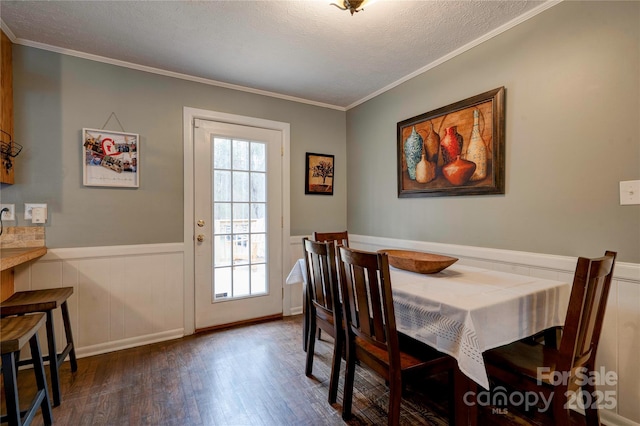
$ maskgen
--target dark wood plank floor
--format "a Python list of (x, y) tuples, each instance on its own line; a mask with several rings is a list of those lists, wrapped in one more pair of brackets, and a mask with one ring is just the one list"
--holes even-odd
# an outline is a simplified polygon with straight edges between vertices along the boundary
[[(68, 362), (61, 367), (62, 405), (53, 409), (55, 425), (342, 425), (341, 408), (343, 377), (341, 372), (338, 403), (331, 405), (326, 402), (332, 345), (330, 341), (317, 342), (313, 379), (304, 375), (305, 355), (301, 347), (301, 315), (281, 320), (199, 334), (175, 340), (79, 359), (77, 373), (71, 373)], [(448, 425), (448, 395), (447, 376), (443, 375), (410, 387), (402, 401), (401, 425)], [(348, 425), (385, 425), (388, 393), (384, 381), (364, 368), (357, 368), (352, 417)], [(22, 370), (20, 374), (20, 391), (24, 406), (35, 389), (32, 370)], [(525, 425), (530, 423), (507, 416), (485, 414), (479, 424)], [(39, 412), (33, 424), (42, 425), (42, 419)], [(6, 412), (2, 395), (2, 412)]]

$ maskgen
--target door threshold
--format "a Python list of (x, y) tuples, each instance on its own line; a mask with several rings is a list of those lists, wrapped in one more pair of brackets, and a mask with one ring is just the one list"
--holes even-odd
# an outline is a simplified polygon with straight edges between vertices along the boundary
[(198, 333), (214, 331), (248, 325), (280, 320), (283, 318), (283, 314), (282, 313), (263, 317), (244, 320), (236, 322), (218, 325), (202, 328), (196, 328), (195, 333)]

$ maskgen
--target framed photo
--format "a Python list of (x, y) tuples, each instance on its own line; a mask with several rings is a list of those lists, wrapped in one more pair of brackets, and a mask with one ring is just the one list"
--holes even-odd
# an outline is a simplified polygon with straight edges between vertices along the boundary
[(504, 194), (505, 144), (505, 115), (504, 108), (505, 88), (501, 87), (397, 123), (397, 151), (398, 197), (424, 197), (458, 195)]
[(305, 194), (333, 195), (334, 161), (334, 155), (311, 153), (306, 153), (306, 165), (305, 188)]
[(83, 185), (90, 186), (128, 187), (139, 188), (139, 162), (140, 150), (138, 134), (83, 128), (82, 137)]

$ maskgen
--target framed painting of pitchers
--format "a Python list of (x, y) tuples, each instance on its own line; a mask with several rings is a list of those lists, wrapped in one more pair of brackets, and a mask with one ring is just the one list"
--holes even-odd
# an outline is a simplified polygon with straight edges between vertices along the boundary
[(139, 188), (139, 159), (140, 151), (139, 134), (83, 128), (82, 135), (83, 152), (82, 156), (83, 166), (83, 185), (88, 186), (129, 187)]
[(504, 194), (505, 146), (505, 114), (504, 110), (505, 96), (504, 86), (397, 123), (397, 143), (398, 197), (423, 197), (465, 195)]

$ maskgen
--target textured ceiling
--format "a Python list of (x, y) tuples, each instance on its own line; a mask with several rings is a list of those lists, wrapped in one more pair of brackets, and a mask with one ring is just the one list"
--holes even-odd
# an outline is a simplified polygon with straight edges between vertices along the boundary
[(348, 108), (439, 60), (447, 55), (544, 5), (539, 1), (473, 1), (469, 0), (423, 1), (379, 0), (353, 16), (329, 5), (330, 0), (282, 1), (2, 1), (0, 5), (0, 17), (5, 28), (17, 43), (61, 51), (73, 51), (244, 87), (342, 108)]

